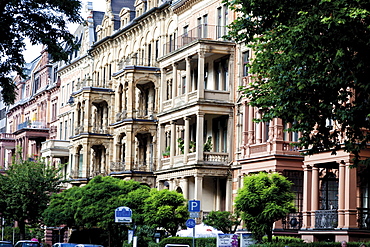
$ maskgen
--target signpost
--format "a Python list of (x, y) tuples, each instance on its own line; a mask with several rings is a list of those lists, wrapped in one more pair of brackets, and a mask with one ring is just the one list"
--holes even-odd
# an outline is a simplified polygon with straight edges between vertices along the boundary
[[(198, 218), (201, 206), (200, 208), (200, 200), (189, 200), (188, 205), (188, 210), (191, 218)], [(188, 219), (186, 223), (186, 226), (190, 228), (193, 228), (193, 237), (192, 246), (194, 247), (195, 245), (195, 225), (196, 223), (194, 219)]]
[[(132, 223), (132, 210), (128, 207), (119, 207), (115, 209), (115, 222), (118, 223)], [(136, 247), (137, 245), (137, 237), (134, 236), (134, 230), (129, 230), (128, 235), (128, 240), (130, 243), (133, 239), (133, 246)], [(134, 228), (135, 230), (135, 225)]]

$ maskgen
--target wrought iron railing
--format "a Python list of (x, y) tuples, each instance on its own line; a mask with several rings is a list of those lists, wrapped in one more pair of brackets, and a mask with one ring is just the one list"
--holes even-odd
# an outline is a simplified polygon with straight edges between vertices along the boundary
[(357, 217), (358, 227), (361, 229), (370, 229), (370, 208), (358, 208), (357, 211)]
[(337, 227), (338, 223), (338, 217), (337, 210), (316, 210), (315, 213), (315, 228), (318, 229), (333, 229)]
[(298, 212), (299, 213), (293, 213), (289, 214), (284, 218), (282, 220), (283, 229), (288, 230), (297, 230), (301, 228), (302, 226), (303, 218), (302, 213)]
[(167, 43), (165, 45), (165, 53), (173, 52), (174, 51), (196, 40), (203, 39), (215, 40), (222, 39), (225, 34), (227, 34), (227, 28), (224, 26), (219, 26), (204, 24), (200, 25), (199, 25), (195, 28), (188, 31), (183, 34), (172, 39)]

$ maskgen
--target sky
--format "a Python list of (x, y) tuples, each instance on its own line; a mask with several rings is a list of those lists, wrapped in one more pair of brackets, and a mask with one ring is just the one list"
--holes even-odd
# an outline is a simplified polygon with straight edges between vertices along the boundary
[[(41, 45), (33, 46), (27, 41), (26, 42), (26, 49), (23, 53), (26, 63), (30, 62), (39, 56), (41, 51), (42, 46)], [(87, 2), (92, 2), (93, 4), (93, 9), (97, 11), (105, 11), (106, 4), (106, 0), (82, 0), (82, 5), (81, 14), (85, 19), (86, 15), (86, 6)], [(74, 33), (78, 25), (74, 24), (72, 25), (73, 24), (69, 25), (69, 29), (71, 33)]]

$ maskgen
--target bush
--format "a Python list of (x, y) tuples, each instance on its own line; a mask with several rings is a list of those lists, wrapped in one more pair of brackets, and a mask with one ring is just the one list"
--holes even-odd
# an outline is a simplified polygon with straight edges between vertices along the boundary
[[(193, 238), (189, 237), (169, 237), (171, 238), (166, 238), (161, 241), (160, 242), (158, 246), (161, 247), (165, 247), (166, 244), (186, 244), (190, 246), (192, 246), (192, 244)], [(195, 238), (195, 245), (198, 247), (216, 247), (217, 240), (214, 236), (214, 238)]]

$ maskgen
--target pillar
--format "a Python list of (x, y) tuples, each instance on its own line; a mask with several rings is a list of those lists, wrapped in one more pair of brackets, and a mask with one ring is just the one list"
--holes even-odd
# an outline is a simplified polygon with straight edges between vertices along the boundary
[(345, 174), (346, 169), (345, 168), (345, 164), (343, 161), (339, 163), (339, 175), (338, 194), (338, 224), (337, 228), (343, 228), (345, 224), (344, 219), (345, 199), (346, 201), (345, 190), (345, 182), (346, 184), (345, 177), (346, 177)]
[(345, 171), (346, 169), (345, 176), (345, 198), (346, 196), (345, 205), (344, 217), (345, 219), (345, 228), (353, 229), (354, 228), (358, 228), (357, 221), (357, 216), (356, 218), (357, 212), (356, 204), (357, 200), (357, 169), (355, 168), (350, 168), (351, 163), (347, 162), (346, 164)]
[(199, 53), (198, 51), (198, 80), (197, 97), (199, 99), (203, 99), (204, 97), (204, 75), (205, 57), (205, 53), (204, 51), (200, 51)]
[(191, 86), (191, 62), (190, 64), (191, 59), (190, 57), (186, 57), (185, 59), (186, 63), (186, 69), (185, 90), (185, 103), (187, 103), (189, 99), (189, 95)]
[(176, 148), (176, 123), (175, 121), (171, 121), (171, 129), (170, 146), (170, 160), (171, 166), (173, 165), (174, 161), (175, 154)]
[(187, 164), (188, 158), (189, 149), (190, 139), (190, 118), (188, 117), (184, 117), (185, 126), (184, 141), (184, 164)]
[(319, 171), (318, 167), (314, 166), (312, 168), (312, 183), (311, 208), (311, 213), (313, 217), (311, 219), (311, 227), (314, 228), (315, 226), (315, 211), (319, 209)]
[(178, 85), (177, 80), (177, 65), (175, 62), (172, 66), (173, 71), (171, 72), (173, 72), (172, 89), (172, 106), (175, 106), (175, 99), (177, 95), (177, 89)]
[(302, 211), (303, 217), (302, 228), (305, 229), (310, 229), (312, 228), (311, 219), (311, 208), (312, 202), (311, 198), (312, 194), (312, 167), (309, 165), (304, 165), (303, 170), (304, 168), (304, 174), (303, 189), (304, 187), (303, 194), (303, 213)]
[(204, 133), (204, 113), (197, 113), (197, 123), (196, 142), (196, 161), (203, 161), (204, 157), (203, 156), (203, 149), (204, 137), (203, 139)]
[(202, 198), (203, 182), (203, 176), (197, 175), (195, 175), (195, 184), (194, 199), (196, 200), (200, 200), (201, 202)]

